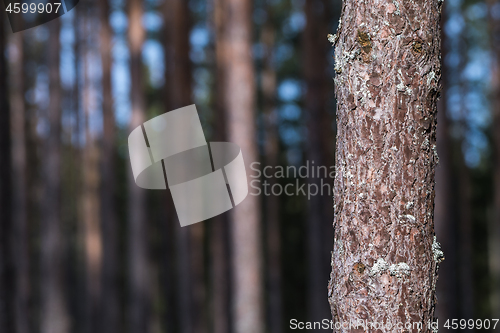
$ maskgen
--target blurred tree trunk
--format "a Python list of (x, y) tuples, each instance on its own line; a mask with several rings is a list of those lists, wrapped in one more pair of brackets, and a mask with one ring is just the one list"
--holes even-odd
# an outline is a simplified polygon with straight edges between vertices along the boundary
[(40, 260), (41, 312), (41, 333), (62, 333), (69, 332), (69, 321), (64, 291), (63, 269), (62, 265), (64, 253), (61, 230), (60, 202), (61, 184), (61, 145), (60, 141), (61, 133), (61, 107), (62, 95), (60, 81), (60, 20), (53, 20), (47, 24), (50, 34), (48, 41), (48, 61), (50, 84), (50, 101), (47, 112), (48, 127), (44, 137), (43, 150), (42, 172), (43, 192), (41, 206), (40, 244), (41, 248)]
[(102, 288), (101, 299), (100, 331), (108, 333), (118, 333), (119, 302), (118, 297), (118, 232), (115, 200), (116, 192), (116, 183), (115, 178), (116, 172), (115, 121), (113, 103), (111, 77), (113, 37), (110, 22), (110, 5), (109, 0), (99, 0), (100, 10), (100, 46), (102, 69), (102, 102), (103, 124), (101, 165), (101, 186), (100, 190), (101, 202), (101, 225), (103, 244), (103, 250), (101, 278), (101, 284)]
[[(179, 332), (180, 322), (180, 310), (178, 306), (176, 297), (178, 290), (176, 283), (176, 254), (175, 247), (176, 235), (175, 235), (178, 222), (173, 201), (170, 193), (168, 191), (164, 193), (164, 208), (162, 212), (163, 219), (160, 223), (163, 237), (162, 240), (162, 261), (161, 272), (163, 284), (164, 299), (166, 303), (166, 308), (164, 314), (164, 326), (167, 332)], [(164, 91), (164, 107), (167, 112), (173, 110), (172, 99), (172, 92), (173, 86), (177, 84), (172, 81), (171, 71), (173, 66), (172, 41), (173, 36), (171, 24), (172, 20), (171, 2), (165, 1), (163, 5), (164, 29), (165, 32), (163, 42), (165, 55), (165, 70), (164, 74), (165, 78)]]
[(328, 292), (334, 322), (344, 323), (368, 318), (371, 322), (421, 322), (424, 326), (434, 317), (436, 273), (442, 255), (434, 238), (434, 176), (436, 161), (436, 105), (439, 87), (440, 69), (440, 43), (439, 22), (441, 1), (429, 0), (417, 3), (397, 1), (377, 2), (371, 0), (363, 3), (351, 1), (344, 2), (335, 55), (338, 130), (336, 158), (334, 240), (331, 279)]
[(11, 159), (10, 116), (7, 85), (7, 81), (8, 75), (5, 57), (6, 45), (5, 31), (6, 23), (3, 19), (7, 16), (3, 14), (0, 23), (0, 157), (1, 161), (0, 166), (0, 273), (0, 327), (2, 331), (11, 332), (15, 332), (14, 292), (15, 274), (15, 269), (10, 236), (13, 230), (12, 201), (11, 195), (12, 186)]
[[(442, 64), (442, 85), (441, 96), (438, 102), (438, 110), (437, 147), (439, 159), (439, 163), (436, 169), (436, 187), (435, 208), (434, 212), (436, 237), (441, 243), (446, 259), (440, 266), (439, 275), (439, 279), (437, 283), (436, 291), (438, 302), (436, 306), (436, 313), (437, 317), (440, 321), (441, 329), (447, 331), (442, 326), (448, 319), (459, 318), (458, 307), (457, 262), (456, 254), (458, 249), (456, 243), (458, 217), (456, 213), (457, 206), (455, 201), (456, 197), (453, 185), (455, 181), (452, 156), (452, 144), (449, 129), (449, 121), (447, 115), (447, 92), (449, 83), (448, 71), (445, 63), (442, 62), (446, 59), (448, 45), (446, 35), (442, 30), (441, 36), (442, 40), (441, 54)], [(443, 27), (446, 21), (446, 3), (444, 3), (441, 27)]]
[[(149, 285), (147, 240), (145, 200), (146, 191), (136, 185), (130, 167), (128, 177), (128, 204), (129, 208), (128, 217), (128, 270), (129, 296), (128, 319), (130, 333), (148, 332), (150, 297)], [(132, 112), (129, 127), (130, 131), (143, 124), (145, 120), (145, 106), (143, 92), (142, 48), (145, 38), (145, 30), (142, 24), (143, 10), (143, 0), (128, 0), (128, 7), (129, 24), (128, 35), (130, 53), (131, 85), (131, 98)]]
[(463, 156), (460, 157), (458, 168), (458, 173), (460, 181), (458, 192), (459, 213), (458, 226), (459, 233), (458, 240), (459, 247), (458, 252), (459, 258), (458, 263), (459, 289), (459, 293), (461, 297), (460, 302), (460, 318), (474, 318), (474, 294), (473, 265), (473, 226), (471, 206), (472, 186), (470, 172), (464, 161)]
[[(277, 84), (276, 70), (274, 64), (275, 30), (273, 26), (273, 16), (269, 5), (267, 9), (268, 15), (267, 20), (263, 27), (261, 40), (265, 48), (264, 68), (262, 74), (262, 87), (264, 108), (265, 126), (265, 152), (266, 166), (276, 167), (279, 162), (278, 158), (279, 156), (278, 113), (276, 104)], [(281, 246), (280, 223), (279, 212), (280, 214), (280, 201), (278, 196), (272, 195), (266, 198), (267, 253), (268, 314), (269, 332), (280, 333), (283, 331), (282, 326), (282, 298), (281, 265)], [(269, 179), (271, 189), (276, 183), (276, 178)]]
[[(229, 333), (231, 322), (229, 299), (230, 299), (229, 241), (228, 222), (226, 214), (214, 217), (210, 224), (211, 272), (210, 278), (211, 284), (211, 302), (212, 332)], [(223, 67), (225, 53), (224, 48), (225, 43), (224, 32), (225, 15), (224, 0), (213, 0), (214, 5), (213, 22), (215, 33), (216, 79), (215, 106), (213, 124), (214, 132), (212, 140), (222, 142), (227, 140), (224, 101), (224, 65)]]
[[(224, 35), (226, 42), (224, 48), (224, 93), (228, 140), (240, 146), (242, 151), (248, 174), (250, 171), (250, 164), (258, 161), (258, 154), (256, 142), (255, 115), (255, 85), (252, 52), (252, 0), (226, 0), (225, 12), (230, 14), (225, 19)], [(259, 198), (249, 195), (243, 202), (230, 212), (232, 247), (233, 296), (234, 333), (259, 333), (264, 331), (264, 323), (263, 298), (260, 209)]]
[[(177, 261), (177, 281), (179, 288), (177, 289), (178, 309), (180, 313), (180, 324), (181, 332), (190, 333), (200, 333), (205, 332), (208, 326), (207, 321), (205, 303), (206, 292), (205, 288), (204, 255), (204, 224), (200, 223), (186, 227), (181, 228), (176, 218), (175, 221)], [(171, 67), (167, 79), (169, 81), (170, 111), (192, 104), (191, 95), (192, 89), (191, 85), (192, 77), (189, 56), (190, 47), (189, 42), (190, 19), (188, 3), (182, 0), (171, 0), (168, 7), (170, 21), (169, 32), (169, 46), (167, 50), (170, 62), (166, 65)]]
[(24, 33), (11, 34), (11, 46), (9, 54), (11, 72), (9, 77), (11, 90), (11, 134), (12, 146), (13, 216), (13, 233), (11, 237), (14, 246), (12, 250), (15, 254), (16, 268), (16, 302), (15, 306), (16, 316), (16, 333), (28, 333), (30, 318), (28, 308), (30, 296), (30, 287), (28, 241), (27, 206), (27, 181), (26, 176), (27, 172), (26, 155), (26, 135), (25, 131), (26, 123), (25, 116), (26, 112), (24, 98), (25, 91), (24, 86), (24, 51), (23, 40)]
[(97, 26), (98, 28), (96, 13), (97, 3), (88, 0), (84, 17), (85, 44), (83, 48), (84, 55), (83, 60), (84, 72), (83, 103), (85, 138), (85, 145), (82, 152), (83, 178), (82, 185), (83, 189), (82, 198), (82, 214), (85, 261), (85, 279), (86, 305), (85, 328), (87, 333), (95, 332), (98, 327), (97, 322), (98, 316), (101, 311), (99, 307), (101, 286), (102, 243), (100, 212), (99, 189), (100, 185), (99, 164), (99, 148), (97, 142), (97, 130), (91, 125), (95, 123), (97, 108), (97, 97), (95, 77), (92, 73), (92, 59), (96, 54), (95, 46), (98, 35)]
[[(325, 79), (327, 68), (327, 61), (326, 56), (328, 44), (325, 40), (325, 33), (327, 29), (327, 20), (325, 16), (326, 3), (322, 0), (306, 0), (305, 11), (307, 22), (303, 37), (304, 74), (307, 87), (305, 101), (306, 118), (308, 131), (306, 156), (310, 164), (327, 167), (327, 174), (331, 163), (329, 143), (333, 141), (327, 135), (332, 132), (331, 127), (332, 123), (328, 116), (327, 107), (327, 92), (325, 88)], [(307, 221), (308, 243), (308, 315), (310, 321), (319, 321), (330, 318), (328, 299), (326, 294), (329, 270), (329, 249), (325, 251), (324, 241), (325, 225), (331, 230), (331, 216), (326, 215), (325, 205), (333, 206), (331, 200), (330, 193), (323, 193), (322, 185), (327, 180), (318, 175), (308, 179), (308, 183), (316, 185), (319, 192), (325, 195), (318, 194), (311, 197), (308, 203)]]
[[(492, 277), (492, 287), (491, 300), (492, 312), (491, 314), (493, 318), (500, 316), (500, 36), (500, 18), (493, 16), (493, 10), (489, 10), (490, 36), (490, 43), (493, 49), (492, 82), (491, 92), (492, 100), (493, 127), (494, 143), (494, 192), (494, 215), (490, 222), (489, 239), (490, 249), (489, 253), (490, 269)], [(489, 6), (499, 6), (499, 0), (489, 0)]]

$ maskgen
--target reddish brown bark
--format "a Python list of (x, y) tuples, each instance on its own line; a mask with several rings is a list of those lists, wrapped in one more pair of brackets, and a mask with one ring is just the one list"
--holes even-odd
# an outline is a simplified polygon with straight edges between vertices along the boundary
[[(334, 197), (335, 209), (334, 228), (335, 234), (329, 297), (334, 322), (343, 323), (363, 319), (381, 323), (420, 322), (424, 325), (434, 317), (436, 273), (442, 254), (434, 240), (434, 173), (437, 160), (436, 145), (436, 103), (439, 89), (440, 67), (440, 42), (439, 23), (441, 2), (434, 0), (417, 2), (389, 1), (376, 2), (371, 0), (362, 3), (351, 1), (344, 2), (335, 56), (338, 134), (337, 139), (335, 193)], [(424, 327), (424, 331), (431, 331), (429, 327)], [(345, 333), (349, 329), (338, 329)]]

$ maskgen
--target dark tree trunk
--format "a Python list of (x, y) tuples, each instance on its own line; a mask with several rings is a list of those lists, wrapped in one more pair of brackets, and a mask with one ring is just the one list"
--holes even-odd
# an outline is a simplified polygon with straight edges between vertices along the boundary
[[(143, 332), (148, 332), (149, 310), (150, 305), (149, 270), (147, 244), (147, 231), (145, 203), (146, 191), (137, 186), (134, 180), (131, 168), (129, 168), (128, 177), (129, 194), (128, 199), (129, 206), (128, 221), (128, 280), (129, 296), (128, 321), (130, 333)], [(142, 48), (145, 38), (145, 30), (142, 24), (143, 12), (143, 0), (128, 0), (128, 13), (129, 21), (128, 36), (130, 52), (131, 87), (131, 98), (132, 112), (129, 127), (130, 132), (145, 122), (145, 108), (143, 87)]]
[[(176, 238), (177, 288), (178, 316), (180, 323), (180, 332), (189, 333), (202, 333), (208, 328), (205, 305), (206, 292), (205, 288), (204, 255), (204, 225), (200, 223), (181, 228), (176, 218), (174, 227)], [(167, 68), (168, 91), (169, 101), (169, 110), (174, 110), (191, 104), (192, 76), (189, 58), (189, 41), (190, 19), (188, 2), (180, 0), (174, 0), (167, 3), (168, 27), (168, 33), (167, 56), (169, 69)]]
[(2, 331), (15, 331), (14, 293), (15, 273), (15, 268), (11, 251), (12, 247), (9, 238), (13, 230), (12, 207), (12, 185), (11, 162), (10, 113), (8, 100), (7, 79), (8, 75), (5, 57), (6, 46), (5, 29), (6, 23), (3, 19), (7, 16), (3, 14), (0, 23), (0, 130), (0, 156), (2, 163), (0, 163), (0, 267), (0, 327)]
[[(325, 78), (327, 71), (327, 60), (326, 56), (328, 44), (325, 40), (325, 33), (327, 29), (326, 14), (326, 2), (322, 0), (307, 0), (305, 7), (307, 22), (303, 37), (304, 74), (307, 87), (305, 101), (306, 118), (308, 131), (306, 156), (309, 163), (319, 167), (329, 167), (331, 162), (328, 135), (331, 131), (332, 122), (329, 118), (327, 110), (327, 92), (325, 88)], [(315, 184), (318, 190), (318, 194), (311, 197), (308, 203), (307, 221), (308, 243), (308, 316), (311, 321), (319, 321), (330, 318), (328, 299), (326, 292), (328, 283), (329, 265), (329, 255), (332, 243), (326, 249), (324, 233), (326, 229), (325, 225), (332, 225), (331, 215), (327, 214), (326, 205), (333, 211), (333, 204), (330, 196), (331, 185), (327, 180), (319, 176), (308, 179), (309, 184)], [(322, 187), (327, 182), (330, 189), (325, 191), (328, 187)]]
[[(274, 64), (274, 50), (276, 34), (273, 24), (273, 16), (271, 10), (271, 5), (267, 7), (268, 17), (262, 31), (261, 41), (265, 47), (265, 53), (264, 64), (262, 74), (262, 88), (264, 108), (265, 143), (264, 150), (266, 166), (276, 167), (279, 163), (278, 159), (279, 155), (278, 116), (276, 101), (277, 87), (277, 83), (276, 70)], [(282, 296), (281, 257), (280, 212), (280, 204), (278, 196), (272, 195), (266, 198), (265, 216), (267, 231), (267, 276), (268, 306), (267, 319), (270, 332), (279, 333), (283, 332), (282, 325)], [(271, 189), (276, 182), (276, 179), (269, 179)]]
[[(446, 260), (440, 265), (439, 276), (439, 281), (437, 282), (436, 291), (438, 302), (436, 308), (436, 315), (440, 323), (440, 329), (447, 330), (441, 326), (449, 319), (459, 318), (458, 308), (457, 261), (456, 255), (457, 251), (457, 225), (458, 217), (456, 213), (456, 198), (453, 186), (455, 180), (454, 173), (452, 154), (453, 143), (450, 136), (449, 129), (449, 121), (447, 115), (447, 88), (449, 84), (446, 65), (443, 62), (446, 56), (448, 46), (446, 36), (442, 31), (442, 83), (443, 87), (438, 104), (437, 148), (439, 157), (439, 163), (436, 169), (436, 188), (435, 209), (434, 213), (435, 217), (435, 226), (436, 236), (439, 241), (446, 256)], [(441, 20), (441, 28), (446, 21), (445, 20), (444, 13)], [(445, 11), (445, 7), (443, 7), (443, 14)]]
[[(493, 49), (493, 54), (492, 87), (491, 87), (493, 123), (494, 147), (494, 199), (494, 215), (489, 225), (490, 261), (490, 269), (492, 277), (492, 285), (491, 300), (492, 312), (491, 314), (493, 318), (500, 316), (500, 43), (499, 37), (500, 35), (500, 20), (493, 16), (493, 10), (489, 11), (490, 34), (491, 38), (490, 43)], [(490, 0), (488, 5), (492, 6), (496, 4), (498, 6), (498, 0)]]
[[(227, 126), (227, 140), (240, 146), (243, 154), (248, 176), (250, 172), (250, 164), (258, 160), (254, 112), (255, 112), (255, 93), (253, 61), (251, 52), (252, 44), (252, 0), (226, 0), (225, 12), (230, 14), (225, 18), (224, 37), (226, 41), (224, 49), (224, 95)], [(232, 247), (233, 299), (234, 333), (259, 333), (264, 331), (263, 288), (261, 243), (260, 206), (258, 197), (249, 195), (244, 201), (230, 212)]]
[(26, 133), (25, 129), (26, 123), (25, 114), (26, 114), (24, 98), (25, 91), (24, 86), (24, 60), (23, 33), (11, 34), (11, 48), (9, 53), (11, 73), (10, 72), (11, 102), (11, 127), (12, 149), (13, 213), (13, 232), (11, 239), (13, 246), (12, 250), (15, 255), (16, 269), (16, 295), (15, 306), (16, 318), (15, 316), (17, 333), (28, 333), (29, 327), (30, 317), (28, 309), (30, 297), (30, 287), (28, 241), (27, 206), (27, 188)]
[(99, 190), (100, 185), (99, 164), (99, 149), (97, 139), (97, 132), (91, 128), (96, 116), (95, 108), (97, 104), (95, 87), (97, 82), (91, 73), (92, 59), (97, 53), (95, 47), (98, 36), (97, 26), (97, 3), (93, 1), (88, 1), (84, 17), (83, 16), (84, 26), (85, 42), (83, 46), (83, 101), (85, 144), (82, 150), (82, 188), (81, 199), (82, 227), (84, 244), (85, 270), (85, 329), (87, 333), (95, 332), (98, 328), (97, 321), (101, 309), (99, 308), (101, 287), (102, 245), (102, 239), (100, 223)]
[(112, 55), (112, 30), (109, 22), (110, 8), (109, 0), (99, 0), (101, 29), (100, 34), (101, 42), (100, 47), (102, 67), (102, 95), (103, 123), (101, 169), (101, 187), (100, 191), (101, 201), (101, 226), (103, 242), (103, 252), (101, 276), (101, 298), (100, 331), (110, 333), (118, 333), (119, 302), (118, 297), (118, 241), (117, 236), (118, 232), (115, 199), (116, 184), (115, 177), (116, 172), (115, 153), (115, 121), (113, 103), (111, 79)]
[[(226, 333), (230, 332), (231, 319), (229, 302), (230, 298), (230, 271), (228, 219), (226, 215), (220, 215), (213, 218), (210, 227), (211, 273), (210, 271), (211, 295), (211, 299), (212, 332)], [(214, 0), (213, 25), (215, 30), (216, 82), (214, 119), (212, 120), (214, 131), (212, 139), (216, 142), (222, 142), (227, 140), (226, 127), (226, 115), (224, 105), (224, 57), (225, 53), (224, 49), (225, 41), (224, 34), (225, 12), (225, 0)]]
[[(439, 26), (441, 1), (429, 0), (417, 3), (400, 1), (366, 2), (361, 3), (347, 0), (344, 4), (338, 35), (329, 38), (336, 43), (335, 58), (338, 133), (337, 138), (335, 190), (334, 244), (329, 299), (334, 321), (340, 324), (361, 319), (382, 323), (421, 322), (426, 332), (432, 331), (426, 324), (434, 318), (435, 296), (438, 263), (443, 257), (434, 236), (434, 174), (437, 161), (436, 142), (436, 105), (439, 88), (440, 70), (440, 33)], [(335, 331), (348, 332), (344, 327)]]
[(61, 20), (54, 20), (47, 23), (50, 33), (47, 58), (49, 63), (50, 91), (50, 101), (47, 112), (47, 118), (49, 129), (44, 138), (43, 149), (43, 192), (41, 206), (40, 246), (41, 250), (40, 264), (41, 308), (41, 333), (64, 333), (69, 331), (70, 326), (65, 299), (62, 267), (63, 259), (63, 241), (61, 227), (61, 208), (60, 204), (61, 182), (61, 145), (60, 141), (61, 133), (61, 104), (62, 96), (60, 82), (60, 41), (59, 37)]

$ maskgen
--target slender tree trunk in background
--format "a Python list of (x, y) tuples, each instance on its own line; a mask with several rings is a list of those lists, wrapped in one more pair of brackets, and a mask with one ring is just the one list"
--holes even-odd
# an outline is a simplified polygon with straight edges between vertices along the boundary
[(15, 306), (16, 316), (16, 333), (28, 333), (30, 317), (28, 307), (30, 296), (29, 259), (28, 246), (27, 205), (27, 181), (26, 176), (27, 172), (26, 155), (25, 110), (24, 95), (25, 91), (24, 86), (24, 60), (23, 33), (11, 34), (11, 47), (9, 55), (11, 72), (10, 76), (11, 98), (11, 127), (12, 153), (13, 209), (13, 233), (11, 237), (14, 245), (12, 249), (16, 259), (16, 302)]
[(41, 322), (40, 329), (41, 333), (62, 333), (69, 332), (69, 321), (64, 294), (64, 284), (62, 264), (64, 251), (62, 242), (60, 208), (61, 178), (60, 172), (61, 168), (61, 102), (62, 98), (60, 82), (60, 41), (59, 37), (61, 20), (53, 20), (47, 24), (50, 34), (48, 41), (48, 55), (50, 86), (50, 101), (47, 112), (48, 130), (44, 137), (43, 150), (43, 192), (41, 206), (40, 246), (41, 250), (40, 264), (41, 306)]
[[(128, 332), (133, 333), (148, 332), (148, 327), (150, 299), (148, 267), (147, 234), (146, 228), (145, 191), (136, 185), (130, 167), (128, 177), (129, 194), (128, 201), (129, 210), (128, 217), (128, 270), (129, 298), (128, 317), (129, 323)], [(142, 24), (143, 10), (143, 0), (128, 0), (128, 6), (129, 22), (128, 35), (130, 54), (131, 84), (131, 96), (132, 112), (129, 127), (130, 131), (143, 124), (145, 120), (145, 104), (143, 98), (143, 75), (141, 54), (146, 32)]]
[(334, 238), (331, 279), (328, 292), (334, 322), (344, 323), (364, 318), (376, 322), (420, 322), (424, 325), (434, 317), (436, 272), (442, 254), (434, 240), (434, 171), (437, 161), (436, 144), (436, 104), (439, 88), (440, 64), (440, 34), (439, 25), (441, 1), (429, 0), (417, 3), (400, 1), (367, 1), (362, 3), (348, 0), (344, 4), (335, 56), (338, 129), (336, 158)]
[(111, 78), (112, 56), (112, 30), (109, 22), (110, 18), (110, 7), (109, 0), (99, 0), (100, 10), (100, 46), (102, 69), (102, 101), (103, 123), (101, 167), (101, 187), (100, 191), (101, 201), (101, 226), (103, 242), (103, 252), (101, 276), (101, 284), (102, 288), (101, 299), (100, 331), (108, 333), (114, 333), (118, 332), (119, 302), (118, 297), (118, 232), (115, 200), (116, 192), (116, 165), (115, 160), (116, 152), (115, 141), (116, 137)]
[[(326, 133), (331, 132), (331, 122), (328, 118), (327, 107), (327, 93), (324, 87), (327, 64), (326, 54), (328, 45), (325, 41), (327, 26), (325, 14), (325, 2), (321, 0), (306, 0), (305, 11), (307, 22), (303, 37), (304, 74), (307, 87), (305, 102), (306, 118), (308, 131), (306, 156), (310, 164), (327, 167), (329, 173), (329, 152), (328, 142), (325, 138)], [(332, 222), (325, 213), (324, 205), (333, 206), (329, 191), (323, 195), (312, 195), (308, 203), (307, 223), (308, 241), (308, 309), (309, 321), (319, 321), (331, 318), (326, 291), (328, 283), (329, 263), (329, 249), (325, 253), (324, 236), (325, 225), (330, 226)], [(319, 194), (323, 192), (322, 184), (327, 181), (318, 176), (307, 179), (308, 183), (316, 185)], [(324, 197), (329, 198), (326, 203)]]
[(6, 45), (5, 31), (4, 29), (6, 25), (4, 19), (5, 15), (2, 15), (0, 22), (0, 157), (2, 162), (0, 164), (0, 273), (0, 327), (2, 331), (11, 332), (15, 331), (14, 293), (15, 273), (15, 269), (13, 259), (12, 247), (9, 238), (13, 230), (11, 191), (12, 187), (11, 160), (10, 116), (7, 87), (7, 69), (5, 57)]
[[(211, 273), (210, 277), (211, 287), (211, 304), (212, 332), (229, 333), (231, 324), (229, 298), (230, 300), (229, 240), (228, 219), (225, 214), (214, 217), (210, 225)], [(216, 97), (213, 124), (214, 130), (213, 141), (223, 142), (227, 140), (224, 98), (224, 65), (223, 67), (225, 53), (224, 48), (225, 43), (224, 32), (225, 15), (224, 0), (213, 0), (214, 5), (213, 22), (215, 33), (216, 81)]]
[[(163, 323), (167, 332), (179, 332), (180, 322), (180, 310), (177, 305), (176, 295), (178, 291), (176, 284), (176, 272), (175, 245), (176, 237), (175, 232), (178, 222), (173, 201), (170, 193), (168, 191), (164, 193), (164, 201), (165, 205), (162, 212), (163, 219), (160, 223), (163, 237), (161, 242), (162, 246), (162, 261), (161, 272), (163, 284), (163, 293), (166, 306)], [(164, 34), (165, 66), (164, 105), (166, 112), (173, 110), (172, 103), (172, 90), (176, 83), (172, 81), (171, 72), (173, 61), (171, 23), (173, 14), (171, 11), (171, 2), (165, 1), (163, 5), (164, 29)]]
[(96, 117), (97, 94), (95, 90), (95, 78), (92, 74), (91, 69), (92, 64), (91, 57), (95, 56), (96, 51), (94, 47), (98, 35), (95, 12), (98, 3), (89, 0), (87, 12), (84, 19), (85, 23), (85, 42), (83, 62), (84, 70), (83, 105), (85, 124), (85, 145), (82, 152), (82, 163), (83, 167), (82, 174), (83, 179), (82, 207), (83, 237), (84, 235), (85, 271), (86, 310), (85, 323), (87, 333), (95, 332), (98, 327), (97, 322), (100, 311), (99, 307), (101, 286), (102, 245), (99, 193), (100, 182), (99, 167), (99, 148), (97, 144), (96, 131), (92, 126)]
[[(458, 309), (457, 261), (456, 254), (457, 252), (456, 233), (458, 217), (456, 213), (455, 196), (453, 185), (455, 180), (454, 175), (452, 155), (452, 144), (449, 131), (449, 121), (447, 115), (447, 88), (449, 83), (446, 65), (442, 63), (442, 87), (441, 96), (438, 102), (438, 108), (437, 147), (439, 158), (439, 163), (436, 168), (435, 205), (434, 215), (436, 236), (442, 246), (446, 259), (440, 266), (439, 277), (436, 288), (438, 302), (436, 306), (436, 315), (439, 320), (440, 325), (440, 329), (445, 330), (442, 326), (448, 319), (459, 318)], [(442, 50), (441, 57), (442, 61), (446, 58), (447, 50), (447, 45), (446, 34), (442, 33)], [(446, 23), (444, 13), (441, 21), (441, 28)], [(443, 14), (445, 11), (445, 7), (443, 7)], [(445, 2), (443, 6), (447, 6)]]
[[(252, 0), (226, 0), (226, 12), (231, 14), (226, 17), (224, 35), (226, 40), (224, 66), (224, 92), (228, 140), (240, 146), (244, 158), (248, 176), (250, 172), (250, 164), (258, 161), (254, 112), (255, 112), (255, 91), (253, 61), (251, 52), (252, 44)], [(259, 333), (264, 331), (263, 291), (262, 278), (261, 229), (259, 198), (249, 195), (244, 201), (230, 212), (230, 223), (232, 243), (233, 296), (234, 333)]]
[[(493, 11), (489, 10), (490, 33), (491, 39), (490, 43), (493, 49), (492, 76), (492, 82), (491, 93), (492, 99), (491, 103), (493, 118), (494, 152), (495, 163), (493, 172), (494, 174), (494, 208), (493, 217), (489, 224), (490, 228), (489, 233), (490, 237), (489, 242), (490, 249), (489, 253), (490, 269), (492, 280), (491, 304), (492, 310), (491, 314), (494, 319), (500, 317), (500, 43), (499, 37), (500, 35), (500, 19), (493, 17)], [(498, 0), (489, 0), (489, 6), (498, 5)]]
[(471, 206), (471, 190), (472, 192), (471, 176), (468, 168), (465, 164), (465, 161), (461, 158), (458, 166), (459, 170), (458, 172), (460, 181), (458, 195), (459, 210), (458, 229), (459, 232), (458, 241), (459, 246), (458, 251), (459, 257), (458, 264), (459, 294), (461, 295), (460, 304), (460, 318), (474, 318), (474, 292), (473, 269), (473, 226)]
[[(188, 333), (192, 332), (199, 333), (205, 332), (208, 326), (207, 321), (205, 303), (206, 292), (204, 282), (204, 224), (200, 223), (186, 227), (181, 228), (176, 218), (174, 227), (176, 231), (177, 257), (177, 281), (179, 286), (177, 296), (179, 304), (181, 331)], [(169, 77), (170, 83), (170, 95), (171, 111), (191, 104), (191, 85), (192, 77), (189, 56), (189, 41), (190, 19), (188, 3), (182, 0), (174, 0), (169, 2), (170, 20), (171, 25), (169, 30), (170, 49), (166, 52), (170, 52), (170, 61), (166, 66), (171, 68)]]
[[(282, 333), (282, 312), (281, 251), (280, 218), (279, 220), (280, 203), (278, 196), (272, 195), (266, 198), (267, 253), (267, 273), (268, 303), (268, 319), (269, 331), (275, 333)], [(265, 132), (265, 152), (266, 166), (276, 167), (279, 163), (278, 159), (279, 153), (279, 139), (277, 126), (278, 118), (276, 107), (277, 82), (276, 71), (273, 64), (274, 60), (275, 32), (273, 25), (273, 20), (270, 7), (268, 7), (268, 17), (263, 29), (261, 38), (262, 42), (265, 47), (265, 52), (264, 66), (262, 74), (262, 89), (264, 102)], [(276, 182), (275, 178), (269, 179), (271, 189)]]

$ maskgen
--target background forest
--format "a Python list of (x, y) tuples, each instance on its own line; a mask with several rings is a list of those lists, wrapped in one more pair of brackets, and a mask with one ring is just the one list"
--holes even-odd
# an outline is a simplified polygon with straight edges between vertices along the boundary
[[(235, 215), (227, 214), (181, 229), (169, 191), (141, 191), (130, 178), (127, 138), (131, 130), (149, 118), (195, 103), (208, 141), (229, 141), (227, 132), (231, 124), (227, 101), (243, 95), (226, 82), (230, 43), (239, 43), (232, 32), (239, 31), (238, 13), (225, 10), (228, 0), (82, 0), (73, 10), (51, 22), (13, 34), (5, 12), (0, 15), (0, 215), (0, 333), (167, 332), (206, 333), (251, 332), (288, 332), (291, 318), (301, 321), (331, 319), (327, 291), (333, 242), (333, 204), (331, 192), (309, 197), (302, 195), (256, 196), (254, 238), (233, 231)], [(500, 312), (500, 8), (499, 0), (445, 0), (442, 21), (442, 87), (438, 124), (439, 165), (437, 171), (435, 222), (437, 238), (446, 255), (439, 272), (437, 313), (441, 326), (446, 319), (499, 318)], [(232, 130), (252, 134), (257, 160), (264, 166), (334, 165), (335, 133), (334, 60), (327, 34), (336, 32), (342, 6), (341, 0), (242, 0), (251, 18), (253, 70), (244, 83), (251, 95), (241, 107), (253, 121)], [(248, 329), (239, 313), (246, 305), (260, 313)], [(241, 309), (234, 305), (246, 291), (260, 293)], [(253, 250), (246, 258), (233, 250), (240, 245)], [(282, 184), (296, 184), (293, 177), (270, 180)], [(234, 283), (238, 272), (244, 272), (247, 284)], [(298, 177), (299, 184), (320, 181)]]

